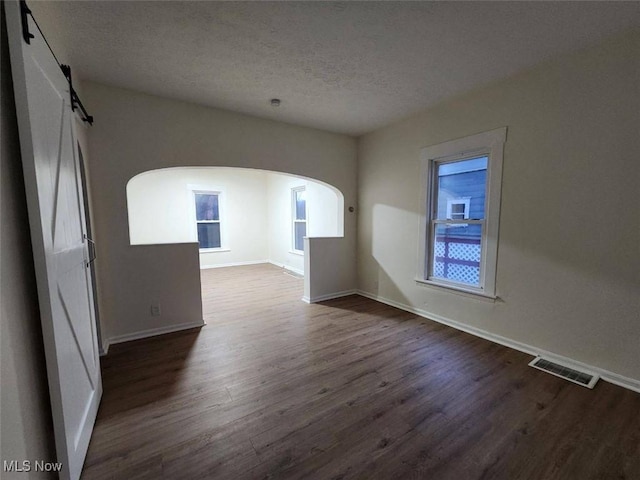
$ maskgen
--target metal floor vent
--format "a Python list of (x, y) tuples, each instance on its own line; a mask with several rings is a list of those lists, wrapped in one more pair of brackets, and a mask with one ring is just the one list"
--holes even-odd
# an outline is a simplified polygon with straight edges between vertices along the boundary
[(598, 375), (582, 372), (554, 362), (545, 359), (541, 357), (537, 357), (528, 365), (554, 375), (563, 378), (572, 382), (591, 389), (594, 387), (599, 378)]

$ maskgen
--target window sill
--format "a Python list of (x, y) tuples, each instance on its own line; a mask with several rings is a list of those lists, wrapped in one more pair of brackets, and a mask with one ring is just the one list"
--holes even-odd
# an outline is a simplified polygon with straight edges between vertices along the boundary
[(452, 293), (479, 300), (495, 303), (500, 301), (499, 297), (485, 293), (485, 292), (475, 290), (432, 280), (428, 280), (417, 278), (415, 280), (417, 284), (427, 287), (432, 287), (435, 289)]
[(199, 249), (199, 252), (202, 253), (207, 253), (224, 252), (228, 252), (232, 251), (228, 248), (206, 248), (204, 249)]
[(300, 256), (304, 256), (304, 251), (302, 251), (290, 250), (289, 253), (292, 254)]

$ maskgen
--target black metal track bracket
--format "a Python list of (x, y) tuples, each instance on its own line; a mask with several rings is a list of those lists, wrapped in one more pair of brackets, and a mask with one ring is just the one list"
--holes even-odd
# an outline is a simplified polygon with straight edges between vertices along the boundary
[(21, 17), (22, 23), (23, 37), (26, 43), (30, 45), (30, 40), (36, 37), (29, 32), (29, 27), (28, 16), (31, 15), (35, 24), (39, 30), (43, 39), (60, 68), (63, 74), (69, 83), (70, 97), (70, 103), (72, 111), (75, 111), (77, 107), (81, 110), (82, 114), (81, 116), (83, 121), (93, 125), (93, 116), (89, 115), (73, 87), (71, 69), (69, 65), (61, 64), (58, 60), (40, 28), (31, 11), (26, 4), (26, 0), (20, 0)]
[(75, 111), (76, 105), (74, 99), (74, 93), (71, 73), (71, 69), (69, 65), (60, 64), (60, 68), (62, 72), (66, 78), (68, 82), (70, 91), (70, 103), (72, 111)]
[(30, 15), (31, 11), (26, 4), (26, 0), (20, 0), (20, 7), (23, 37), (26, 43), (30, 44), (30, 39), (35, 38), (33, 34), (30, 33), (29, 28), (28, 15)]
[(94, 118), (91, 114), (90, 116), (73, 88), (72, 91), (72, 105), (79, 107), (82, 113), (82, 121), (86, 122), (90, 125), (93, 125)]
[(78, 108), (80, 108), (82, 115), (82, 120), (89, 123), (91, 126), (93, 123), (93, 116), (89, 115), (84, 107), (77, 94), (73, 87), (71, 69), (70, 65), (61, 64), (60, 67), (62, 72), (66, 78), (69, 84), (70, 92), (71, 109), (74, 111)]

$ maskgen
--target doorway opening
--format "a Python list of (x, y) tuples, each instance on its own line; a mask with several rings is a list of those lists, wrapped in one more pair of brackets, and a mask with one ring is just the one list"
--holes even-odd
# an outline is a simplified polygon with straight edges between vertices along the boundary
[[(127, 200), (130, 245), (144, 245), (197, 243), (204, 299), (211, 286), (209, 281), (223, 272), (210, 272), (206, 275), (206, 270), (264, 264), (270, 264), (282, 269), (284, 274), (297, 278), (301, 294), (305, 269), (305, 238), (322, 237), (342, 237), (344, 233), (344, 197), (337, 188), (316, 180), (272, 171), (229, 167), (178, 167), (148, 171), (134, 177), (127, 183)], [(259, 275), (260, 268), (246, 268), (246, 272)], [(203, 305), (203, 314), (207, 316), (208, 305)]]

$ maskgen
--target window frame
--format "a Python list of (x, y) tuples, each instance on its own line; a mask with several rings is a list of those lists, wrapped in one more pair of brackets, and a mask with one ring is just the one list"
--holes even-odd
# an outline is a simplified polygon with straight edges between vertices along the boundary
[[(457, 291), (496, 299), (496, 279), (503, 157), (507, 131), (507, 126), (497, 129), (423, 148), (421, 152), (421, 204), (418, 255), (418, 269), (416, 280), (419, 284), (450, 289)], [(484, 220), (460, 219), (437, 219), (436, 200), (437, 188), (435, 188), (437, 165), (475, 158), (482, 156), (488, 157), (486, 179), (485, 206), (485, 216)], [(434, 244), (433, 235), (435, 222), (442, 224), (467, 224), (478, 223), (483, 225), (481, 237), (481, 255), (478, 287), (461, 283), (432, 277)]]
[(291, 226), (292, 230), (291, 241), (291, 253), (299, 255), (304, 255), (304, 249), (300, 250), (296, 249), (296, 223), (305, 223), (305, 238), (308, 233), (308, 206), (305, 197), (305, 216), (304, 220), (297, 219), (296, 196), (298, 192), (306, 192), (306, 185), (291, 188)]
[[(230, 251), (226, 244), (226, 224), (225, 213), (226, 209), (224, 205), (224, 192), (219, 189), (214, 189), (203, 187), (199, 187), (189, 186), (192, 215), (193, 234), (195, 242), (199, 244), (198, 237), (198, 224), (203, 223), (218, 223), (220, 226), (220, 247), (208, 248), (199, 248), (199, 253), (218, 252), (225, 252)], [(196, 195), (203, 195), (216, 195), (218, 198), (218, 206), (219, 220), (197, 220), (196, 201)]]

